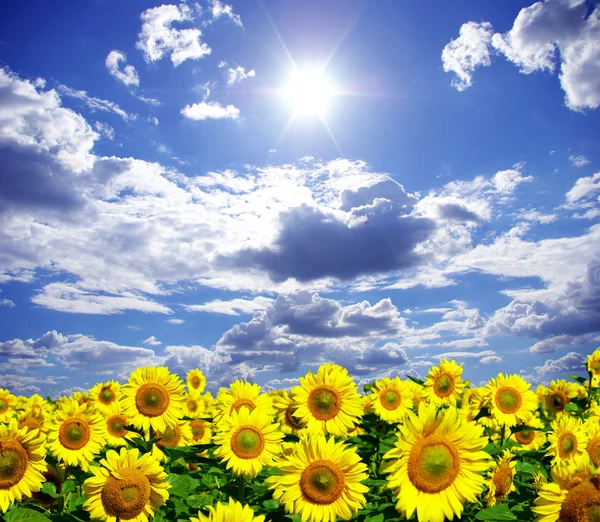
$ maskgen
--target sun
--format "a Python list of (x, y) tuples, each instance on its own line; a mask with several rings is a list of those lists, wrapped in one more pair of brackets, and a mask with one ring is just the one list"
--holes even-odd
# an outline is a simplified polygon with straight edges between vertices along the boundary
[(289, 82), (287, 86), (284, 90), (284, 96), (290, 103), (294, 110), (295, 116), (323, 115), (334, 92), (332, 84), (325, 75), (323, 69), (294, 69), (291, 74)]

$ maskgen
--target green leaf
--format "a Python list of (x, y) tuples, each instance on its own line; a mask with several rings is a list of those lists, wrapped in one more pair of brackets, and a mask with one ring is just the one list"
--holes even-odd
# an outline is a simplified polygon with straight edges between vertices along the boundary
[(532, 474), (540, 471), (540, 469), (539, 465), (536, 465), (532, 463), (528, 462), (517, 461), (516, 468), (517, 471), (520, 472)]
[(269, 500), (265, 500), (262, 504), (265, 509), (270, 511), (275, 510), (279, 507), (279, 501), (276, 499), (270, 499)]
[(568, 375), (568, 376), (581, 384), (584, 384), (589, 380), (585, 378), (580, 376)]
[(424, 385), (425, 381), (418, 379), (409, 375), (405, 374), (406, 377), (417, 384), (421, 385), (422, 386)]
[(37, 511), (31, 509), (23, 508), (16, 508), (4, 514), (5, 522), (50, 522), (50, 519), (43, 514)]
[(172, 486), (169, 490), (170, 497), (177, 496), (181, 497), (185, 497), (189, 496), (193, 492), (194, 492), (199, 482), (199, 481), (187, 475), (169, 474), (167, 480)]
[(379, 514), (367, 517), (368, 518), (365, 518), (364, 522), (383, 522), (384, 520), (384, 515), (383, 513), (379, 513)]
[(381, 443), (379, 446), (379, 452), (380, 454), (384, 454), (393, 449), (394, 447), (394, 446), (389, 444)]
[(517, 518), (510, 510), (506, 504), (501, 504), (485, 509), (481, 510), (477, 513), (475, 517), (477, 520), (492, 521), (504, 521), (517, 520)]
[(571, 413), (578, 412), (579, 409), (577, 405), (571, 402), (567, 404), (564, 409), (564, 412)]
[(364, 485), (369, 486), (384, 486), (387, 482), (386, 480), (378, 479), (370, 479), (370, 478), (363, 481), (362, 482)]
[(64, 482), (62, 486), (62, 495), (66, 495), (66, 494), (74, 492), (77, 488), (77, 485), (75, 480), (69, 479)]
[(42, 486), (41, 493), (43, 493), (55, 499), (60, 497), (56, 490), (56, 486), (54, 483), (50, 482), (45, 482)]

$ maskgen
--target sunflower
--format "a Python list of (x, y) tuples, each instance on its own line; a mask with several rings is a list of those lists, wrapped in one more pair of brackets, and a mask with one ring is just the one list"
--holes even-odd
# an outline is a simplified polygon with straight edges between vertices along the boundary
[(79, 405), (85, 405), (89, 406), (93, 405), (93, 401), (90, 392), (85, 391), (83, 392), (77, 391), (73, 393), (72, 399), (73, 399), (77, 401)]
[(287, 391), (281, 390), (282, 393), (278, 394), (274, 399), (274, 405), (278, 412), (277, 420), (279, 421), (281, 431), (285, 433), (298, 434), (305, 429), (305, 425), (300, 420), (294, 416), (295, 409), (293, 400)]
[[(465, 388), (461, 398), (461, 404), (459, 412), (467, 421), (473, 421), (481, 411), (487, 404), (485, 388), (481, 387), (476, 387), (474, 388)], [(477, 422), (483, 424), (482, 419), (490, 419), (490, 417), (481, 417)]]
[(579, 396), (581, 386), (575, 383), (569, 383), (564, 380), (553, 380), (548, 387), (541, 385), (538, 386), (537, 393), (538, 399), (550, 416), (554, 416), (561, 415), (569, 401)]
[(102, 417), (91, 407), (85, 404), (79, 405), (76, 400), (72, 400), (56, 411), (49, 428), (48, 447), (52, 455), (69, 466), (80, 466), (85, 472), (89, 468), (88, 464), (103, 448), (105, 441)]
[(46, 417), (52, 413), (53, 409), (52, 405), (50, 404), (38, 394), (34, 394), (26, 400), (24, 405), (22, 409), (27, 410), (31, 410), (34, 415), (38, 416)]
[(596, 468), (600, 468), (600, 425), (592, 423), (588, 420), (585, 424), (584, 427), (586, 430), (588, 437), (588, 441), (586, 446), (586, 450), (592, 463)]
[(507, 497), (512, 492), (516, 490), (513, 481), (515, 474), (516, 461), (512, 460), (513, 456), (509, 450), (505, 450), (498, 462), (492, 464), (491, 472), (486, 482), (488, 490), (485, 499), (488, 507), (494, 506)]
[(211, 423), (205, 420), (201, 419), (193, 419), (195, 420), (188, 421), (191, 432), (191, 437), (194, 445), (199, 445), (210, 444), (212, 437), (212, 428)]
[(582, 454), (569, 461), (564, 461), (552, 467), (551, 473), (554, 482), (541, 484), (532, 509), (537, 515), (537, 522), (592, 522), (598, 519), (600, 511), (600, 481), (598, 475), (592, 473), (589, 459), (586, 454)]
[(215, 422), (218, 423), (224, 418), (231, 416), (233, 412), (242, 410), (251, 411), (257, 409), (267, 416), (273, 416), (275, 412), (271, 398), (267, 394), (261, 393), (261, 387), (256, 384), (252, 384), (245, 381), (237, 380), (230, 384), (229, 389), (221, 388), (216, 399), (216, 407)]
[(562, 416), (557, 420), (553, 421), (551, 425), (553, 431), (549, 433), (548, 438), (550, 446), (546, 455), (553, 455), (553, 464), (565, 459), (571, 459), (577, 455), (585, 453), (586, 447), (588, 440), (588, 436), (583, 427), (582, 421), (574, 417)]
[(424, 385), (424, 393), (427, 401), (437, 405), (455, 405), (464, 388), (464, 384), (461, 378), (463, 371), (462, 365), (457, 365), (454, 360), (450, 361), (443, 359), (438, 366), (434, 366), (430, 369)]
[(166, 428), (165, 432), (158, 431), (155, 435), (161, 439), (155, 443), (156, 444), (153, 449), (156, 448), (156, 454), (161, 455), (159, 459), (161, 461), (166, 460), (163, 450), (166, 447), (176, 447), (189, 446), (193, 444), (193, 440), (191, 428), (188, 421), (179, 420), (174, 426)]
[(518, 426), (527, 426), (527, 428), (535, 428), (533, 429), (523, 429), (514, 433), (514, 438), (520, 445), (520, 447), (515, 447), (514, 450), (538, 450), (547, 440), (547, 436), (545, 432), (540, 430), (544, 429), (544, 424), (540, 421), (538, 417), (535, 416), (530, 418), (527, 422), (519, 424)]
[(168, 499), (170, 485), (166, 480), (167, 475), (156, 459), (149, 453), (140, 456), (138, 448), (129, 450), (121, 447), (119, 455), (115, 450), (108, 450), (105, 458), (100, 461), (100, 466), (91, 467), (92, 476), (83, 483), (83, 490), (87, 498), (83, 506), (90, 514), (90, 518), (114, 522), (118, 520), (125, 520), (133, 522), (147, 522)]
[(231, 416), (223, 419), (222, 431), (214, 436), (214, 443), (219, 446), (215, 451), (214, 455), (222, 458), (221, 462), (227, 462), (226, 469), (232, 468), (234, 474), (255, 477), (264, 466), (272, 466), (274, 457), (280, 452), (280, 444), (285, 434), (278, 430), (278, 424), (272, 424), (269, 417), (258, 409), (249, 412), (245, 407), (238, 411), (234, 410)]
[(587, 371), (595, 377), (600, 377), (600, 346), (592, 354), (588, 355), (587, 364)]
[(29, 430), (39, 430), (43, 433), (47, 433), (47, 424), (45, 416), (41, 413), (37, 414), (32, 410), (24, 410), (17, 418), (19, 428), (25, 427)]
[(416, 510), (419, 522), (443, 522), (446, 518), (453, 519), (455, 515), (460, 518), (465, 502), (477, 502), (477, 498), (484, 486), (483, 472), (489, 468), (489, 455), (481, 450), (489, 442), (483, 434), (484, 428), (476, 423), (464, 421), (453, 407), (440, 411), (436, 418), (436, 405), (420, 403), (417, 415), (409, 411), (403, 425), (398, 426), (399, 433), (395, 447), (384, 455), (384, 459), (394, 459), (384, 465), (382, 471), (390, 474), (387, 487), (394, 489), (398, 498), (396, 508), (405, 518), (410, 518)]
[(165, 431), (167, 427), (174, 426), (183, 415), (184, 406), (183, 386), (182, 382), (177, 376), (170, 373), (166, 367), (142, 367), (135, 370), (129, 378), (127, 386), (122, 389), (121, 403), (123, 415), (131, 422), (133, 426), (148, 433), (151, 429)]
[(90, 391), (91, 401), (100, 413), (105, 414), (108, 412), (113, 404), (118, 403), (120, 396), (120, 384), (115, 381), (108, 381), (110, 382), (96, 384)]
[(188, 372), (187, 377), (187, 386), (190, 393), (194, 392), (200, 394), (203, 392), (206, 385), (206, 379), (204, 375), (201, 370), (197, 369), (193, 369)]
[[(56, 492), (59, 496), (62, 492), (62, 485), (65, 479), (65, 467), (58, 463), (54, 466), (50, 465), (49, 464), (46, 471), (42, 473), (45, 482), (49, 482), (54, 484)], [(55, 498), (48, 494), (39, 491), (32, 494), (31, 498), (39, 501), (44, 508), (47, 509), (54, 505), (58, 504), (58, 498)]]
[(47, 470), (47, 465), (44, 459), (46, 453), (45, 448), (45, 436), (38, 431), (30, 431), (25, 428), (19, 429), (16, 419), (11, 419), (8, 426), (0, 424), (0, 513), (4, 513), (15, 501), (20, 502), (24, 496), (29, 497), (35, 492), (39, 491), (45, 481), (43, 474)]
[(308, 432), (345, 436), (363, 414), (363, 406), (361, 397), (358, 393), (356, 384), (348, 374), (347, 370), (337, 365), (326, 364), (321, 366), (315, 375), (310, 370), (306, 376), (300, 378), (300, 386), (293, 387), (291, 392), (296, 410), (294, 416), (307, 426)]
[(105, 412), (103, 419), (104, 421), (104, 435), (108, 446), (115, 447), (125, 446), (128, 442), (124, 439), (137, 437), (141, 436), (137, 432), (128, 431), (125, 427), (129, 425), (128, 419), (122, 414), (120, 402), (114, 402)]
[(0, 388), (0, 423), (8, 423), (14, 413), (14, 408), (16, 405), (16, 397), (11, 394), (9, 390)]
[(207, 402), (203, 396), (203, 395), (197, 392), (192, 392), (185, 394), (185, 408), (184, 412), (185, 416), (193, 418), (205, 418), (212, 417), (208, 407)]
[(536, 394), (529, 390), (530, 385), (521, 377), (516, 375), (504, 376), (501, 372), (498, 377), (490, 379), (487, 388), (487, 399), (490, 403), (490, 408), (492, 416), (497, 420), (499, 424), (509, 427), (516, 425), (519, 420), (526, 421), (532, 416), (538, 405)]
[(190, 516), (190, 522), (264, 522), (265, 516), (263, 515), (255, 516), (253, 509), (236, 501), (230, 497), (228, 504), (218, 503), (216, 504), (216, 508), (212, 506), (207, 506), (210, 513), (207, 517), (200, 512), (199, 511), (198, 518)]
[(374, 393), (370, 396), (371, 400), (371, 405), (374, 411), (381, 419), (390, 424), (401, 422), (404, 418), (406, 414), (413, 406), (413, 395), (412, 391), (406, 382), (402, 381), (398, 376), (393, 379), (385, 378), (375, 381), (373, 388)]
[(367, 467), (361, 460), (355, 449), (341, 442), (336, 442), (331, 436), (328, 440), (321, 433), (310, 437), (303, 437), (295, 446), (295, 450), (277, 460), (276, 467), (284, 474), (269, 477), (265, 480), (274, 491), (273, 496), (285, 506), (286, 512), (298, 514), (303, 521), (320, 522), (335, 522), (338, 516), (345, 520), (351, 519), (367, 503), (364, 495), (369, 489), (360, 482), (368, 478)]

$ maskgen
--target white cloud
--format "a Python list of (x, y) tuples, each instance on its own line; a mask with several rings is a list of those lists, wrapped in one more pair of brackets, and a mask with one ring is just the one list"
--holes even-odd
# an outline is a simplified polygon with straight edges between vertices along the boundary
[(121, 63), (126, 64), (127, 60), (124, 52), (117, 50), (113, 50), (106, 56), (105, 64), (110, 74), (127, 86), (139, 86), (139, 77), (133, 65), (124, 65), (121, 69)]
[(232, 86), (236, 83), (238, 83), (246, 79), (255, 77), (256, 75), (255, 70), (253, 69), (246, 71), (244, 67), (240, 66), (236, 66), (236, 69), (229, 67), (225, 73), (227, 84), (228, 86)]
[(151, 336), (149, 337), (143, 341), (143, 344), (146, 344), (152, 346), (158, 346), (162, 344), (162, 342), (158, 341), (155, 336)]
[(230, 119), (237, 120), (240, 115), (240, 110), (232, 105), (223, 106), (216, 102), (203, 102), (188, 105), (181, 110), (181, 113), (184, 117), (195, 120), (218, 119)]
[(115, 136), (115, 131), (113, 127), (106, 123), (96, 121), (94, 124), (94, 128), (102, 135), (108, 140), (113, 141)]
[(180, 319), (172, 318), (174, 319), (168, 319), (166, 322), (170, 323), (168, 324), (178, 325), (183, 324), (185, 321), (181, 319)]
[(589, 160), (585, 157), (581, 155), (577, 156), (573, 155), (570, 155), (569, 158), (573, 166), (579, 168), (584, 166), (590, 163)]
[(258, 310), (264, 310), (274, 302), (274, 299), (258, 296), (251, 300), (238, 298), (227, 301), (215, 300), (199, 305), (185, 305), (186, 310), (193, 312), (202, 312), (215, 313), (236, 316), (240, 315), (240, 313), (249, 314), (253, 313)]
[(218, 19), (224, 16), (228, 18), (234, 22), (237, 26), (243, 27), (243, 25), (240, 16), (234, 13), (231, 5), (225, 4), (219, 0), (209, 0), (210, 4), (210, 12), (212, 16), (212, 20)]
[(161, 104), (160, 100), (156, 99), (157, 98), (146, 97), (142, 95), (136, 95), (134, 94), (135, 97), (141, 101), (145, 103), (154, 107), (160, 106)]
[(472, 22), (468, 22), (461, 26), (458, 39), (453, 40), (444, 47), (442, 54), (443, 69), (447, 72), (453, 72), (457, 75), (452, 79), (452, 84), (458, 91), (463, 91), (472, 85), (472, 77), (471, 73), (478, 67), (491, 65), (491, 61), (490, 44), (493, 32), (491, 24), (487, 22), (480, 23)]
[(600, 171), (591, 176), (579, 178), (571, 189), (567, 193), (565, 197), (565, 202), (561, 207), (569, 210), (573, 210), (579, 212), (572, 216), (578, 219), (593, 219), (600, 214)]
[(549, 359), (543, 364), (545, 365), (535, 367), (535, 371), (540, 375), (545, 376), (549, 374), (578, 372), (579, 373), (583, 372), (586, 359), (585, 355), (575, 352), (569, 352), (564, 356), (555, 360)]
[(97, 110), (105, 112), (112, 112), (120, 116), (123, 120), (128, 121), (136, 118), (136, 114), (130, 114), (121, 109), (116, 103), (89, 96), (85, 90), (76, 90), (63, 85), (59, 85), (58, 88), (61, 94), (78, 99), (82, 100), (85, 105), (93, 112)]
[(149, 63), (161, 60), (165, 55), (169, 56), (174, 66), (178, 66), (186, 60), (193, 59), (200, 59), (212, 52), (207, 43), (201, 42), (201, 32), (199, 28), (176, 29), (171, 26), (175, 22), (193, 22), (193, 11), (183, 2), (179, 7), (175, 5), (163, 5), (148, 9), (141, 14), (142, 28), (135, 47), (143, 52), (145, 60)]
[(487, 356), (482, 358), (479, 362), (482, 364), (489, 364), (498, 363), (503, 361), (503, 358), (499, 356)]
[(555, 214), (544, 214), (539, 211), (535, 210), (528, 210), (520, 209), (517, 215), (519, 219), (523, 219), (527, 221), (534, 222), (538, 222), (542, 224), (548, 224), (554, 222), (559, 217)]
[(148, 122), (154, 124), (152, 125), (157, 126), (159, 125), (159, 121), (157, 117), (155, 116), (149, 116), (147, 119)]

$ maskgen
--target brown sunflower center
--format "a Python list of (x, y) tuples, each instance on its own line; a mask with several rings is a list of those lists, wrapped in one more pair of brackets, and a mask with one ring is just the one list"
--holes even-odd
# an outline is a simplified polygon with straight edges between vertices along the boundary
[(455, 381), (453, 376), (447, 373), (443, 373), (437, 377), (434, 382), (433, 388), (436, 395), (441, 398), (445, 398), (449, 396), (454, 392), (455, 386)]
[(139, 469), (133, 468), (124, 468), (118, 470), (119, 478), (111, 474), (107, 479), (101, 493), (101, 502), (107, 514), (112, 517), (116, 517), (121, 520), (127, 520), (132, 519), (141, 514), (150, 498), (151, 492), (151, 486), (149, 480)]
[(230, 409), (230, 415), (235, 411), (239, 412), (242, 408), (246, 408), (250, 413), (256, 408), (256, 404), (252, 400), (244, 398), (240, 398), (235, 401), (232, 405)]
[(559, 437), (558, 444), (558, 450), (560, 458), (569, 458), (577, 451), (578, 447), (578, 442), (576, 438), (573, 433), (568, 432), (563, 434)]
[(333, 503), (342, 495), (345, 485), (345, 479), (344, 474), (337, 464), (326, 460), (321, 460), (310, 463), (302, 473), (300, 480), (300, 488), (305, 497), (311, 502), (315, 504), (327, 505)]
[(314, 417), (319, 420), (330, 420), (337, 416), (341, 409), (342, 403), (340, 393), (334, 388), (327, 385), (320, 385), (311, 391), (308, 398), (308, 407), (313, 416)]
[(593, 374), (597, 374), (596, 375), (600, 373), (600, 360), (595, 360), (597, 361), (593, 361), (590, 368)]
[(198, 389), (201, 385), (201, 381), (198, 375), (193, 375), (190, 380), (190, 382), (192, 386), (194, 389)]
[(292, 428), (297, 429), (302, 429), (302, 424), (301, 426), (300, 422), (293, 414), (295, 410), (292, 406), (288, 406), (288, 407), (285, 411), (285, 417), (286, 421)]
[(136, 394), (136, 406), (140, 414), (147, 417), (156, 417), (161, 415), (167, 410), (170, 401), (168, 392), (165, 387), (157, 383), (146, 383), (140, 387)]
[(561, 507), (559, 519), (560, 522), (600, 522), (600, 490), (597, 477), (582, 483), (569, 490)]
[(187, 402), (187, 407), (188, 411), (195, 413), (198, 409), (198, 402), (194, 399), (189, 398)]
[(502, 387), (496, 392), (495, 399), (495, 404), (502, 413), (507, 414), (515, 413), (521, 407), (522, 401), (521, 394), (515, 389), (511, 387)]
[(385, 389), (380, 394), (380, 402), (383, 407), (384, 408), (391, 411), (396, 410), (400, 405), (401, 401), (401, 397), (399, 392), (393, 389)]
[(255, 426), (242, 426), (235, 432), (231, 439), (231, 449), (236, 456), (242, 459), (250, 459), (257, 458), (263, 451), (265, 444), (265, 440), (263, 435)]
[(59, 433), (59, 440), (62, 446), (70, 450), (78, 450), (84, 447), (88, 442), (90, 438), (90, 429), (89, 425), (85, 420), (77, 418), (71, 418), (66, 421), (60, 426)]
[(103, 388), (100, 392), (98, 397), (99, 401), (105, 405), (109, 405), (113, 402), (115, 401), (116, 397), (115, 393), (109, 388)]
[(121, 415), (116, 415), (109, 417), (106, 421), (107, 430), (110, 435), (117, 438), (120, 438), (124, 436), (128, 433), (125, 427), (128, 423), (126, 417)]
[(519, 443), (523, 445), (527, 445), (534, 441), (535, 436), (535, 432), (532, 430), (526, 429), (515, 433), (515, 438)]
[(37, 418), (32, 416), (29, 416), (24, 419), (20, 421), (19, 426), (20, 429), (24, 427), (26, 427), (28, 431), (30, 431), (36, 429), (42, 429), (43, 426), (41, 421)]
[(27, 469), (28, 460), (28, 453), (19, 442), (12, 440), (0, 441), (0, 490), (8, 489), (20, 482), (24, 476)]
[(192, 430), (192, 435), (195, 441), (201, 440), (204, 436), (206, 429), (204, 421), (198, 419), (190, 422), (191, 432)]
[(4, 399), (0, 399), (0, 414), (3, 414), (7, 412), (9, 408), (9, 404), (8, 400)]
[(509, 464), (504, 462), (502, 463), (494, 474), (492, 479), (495, 487), (495, 498), (503, 498), (508, 494), (513, 482), (512, 470)]
[(156, 435), (162, 438), (157, 442), (157, 446), (166, 447), (173, 447), (178, 445), (181, 439), (181, 432), (180, 428), (176, 424), (175, 428), (167, 427), (164, 433), (158, 432)]
[(453, 483), (460, 470), (460, 461), (458, 452), (454, 444), (444, 436), (433, 434), (418, 440), (412, 447), (408, 461), (408, 476), (414, 486), (420, 491), (428, 493), (436, 493), (445, 489)]
[(569, 400), (565, 393), (561, 390), (557, 390), (548, 396), (546, 400), (546, 404), (549, 411), (553, 413), (562, 412), (567, 404), (568, 404)]
[(587, 445), (586, 449), (592, 462), (595, 467), (600, 467), (600, 436), (590, 440)]

